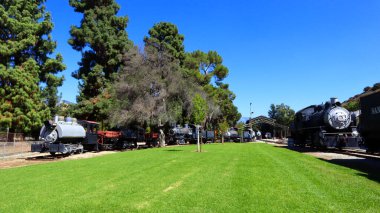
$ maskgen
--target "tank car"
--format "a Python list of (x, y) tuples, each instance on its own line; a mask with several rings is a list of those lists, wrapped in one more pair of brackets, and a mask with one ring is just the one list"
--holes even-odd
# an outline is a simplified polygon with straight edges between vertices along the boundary
[(252, 128), (247, 128), (249, 129), (245, 129), (243, 132), (243, 140), (246, 142), (252, 142), (250, 141), (255, 140), (255, 135), (256, 137), (255, 133)]
[(369, 94), (360, 98), (360, 107), (361, 113), (359, 117), (360, 122), (359, 125), (359, 130), (362, 137), (363, 141), (367, 148), (367, 152), (371, 152), (380, 151), (380, 91)]
[(83, 152), (83, 147), (82, 143), (86, 137), (86, 133), (84, 129), (81, 125), (77, 123), (76, 119), (73, 119), (68, 117), (65, 119), (61, 116), (55, 116), (54, 121), (45, 121), (44, 125), (41, 129), (40, 134), (40, 140), (44, 141), (40, 144), (32, 144), (31, 149), (32, 152), (50, 152), (53, 156), (55, 153), (70, 154), (75, 153), (79, 153)]
[(224, 137), (226, 140), (227, 141), (240, 142), (241, 138), (239, 135), (238, 130), (237, 128), (231, 127), (224, 135)]
[(291, 134), (295, 141), (295, 145), (307, 145), (324, 148), (334, 147), (338, 148), (345, 147), (357, 147), (360, 140), (356, 125), (356, 118), (354, 114), (343, 108), (337, 98), (331, 98), (330, 101), (320, 105), (312, 105), (301, 110), (296, 113), (294, 121), (291, 127)]

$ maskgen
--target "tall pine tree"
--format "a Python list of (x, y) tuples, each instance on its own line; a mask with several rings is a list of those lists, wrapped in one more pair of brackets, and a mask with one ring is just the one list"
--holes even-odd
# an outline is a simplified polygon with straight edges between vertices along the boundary
[(119, 10), (119, 5), (113, 0), (102, 0), (98, 1), (88, 0), (70, 0), (70, 5), (75, 8), (75, 12), (83, 13), (83, 17), (80, 26), (72, 26), (70, 31), (71, 37), (68, 42), (76, 50), (82, 52), (82, 58), (79, 63), (79, 69), (71, 74), (72, 76), (79, 80), (80, 95), (77, 97), (78, 107), (77, 116), (84, 119), (98, 120), (102, 120), (106, 118), (107, 109), (110, 103), (109, 100), (110, 96), (107, 88), (114, 78), (114, 74), (118, 72), (122, 63), (123, 54), (132, 46), (132, 42), (128, 38), (126, 30), (128, 20), (127, 16), (121, 17), (116, 16)]
[(50, 34), (53, 28), (50, 14), (46, 12), (44, 4), (46, 0), (36, 0), (32, 1), (24, 0), (0, 0), (0, 108), (0, 120), (2, 126), (9, 127), (12, 131), (16, 131), (28, 133), (39, 128), (42, 124), (43, 120), (49, 117), (50, 110), (46, 106), (51, 107), (53, 113), (57, 103), (57, 87), (62, 85), (63, 81), (63, 77), (58, 77), (54, 75), (65, 69), (61, 55), (57, 54), (55, 58), (48, 57), (54, 52), (57, 43), (53, 41)]
[(181, 65), (185, 57), (185, 53), (183, 41), (184, 41), (184, 36), (179, 33), (177, 26), (171, 23), (167, 22), (161, 22), (154, 25), (148, 32), (149, 36), (144, 37), (145, 46), (153, 47), (159, 52), (166, 52), (173, 56), (174, 59), (178, 59)]

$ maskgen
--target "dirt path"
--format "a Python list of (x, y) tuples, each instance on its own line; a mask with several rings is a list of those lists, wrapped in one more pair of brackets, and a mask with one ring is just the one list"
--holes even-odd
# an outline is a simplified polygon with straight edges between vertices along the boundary
[(115, 151), (103, 151), (101, 152), (87, 152), (82, 154), (78, 154), (65, 157), (61, 155), (58, 155), (54, 157), (47, 153), (26, 153), (22, 155), (17, 157), (16, 159), (4, 160), (0, 161), (0, 169), (4, 169), (32, 165), (37, 164), (41, 164), (60, 161), (67, 160), (71, 160), (89, 158), (115, 153), (117, 152)]

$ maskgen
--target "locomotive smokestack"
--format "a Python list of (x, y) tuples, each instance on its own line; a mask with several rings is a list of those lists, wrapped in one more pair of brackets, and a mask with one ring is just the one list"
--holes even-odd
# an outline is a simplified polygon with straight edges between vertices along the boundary
[(329, 99), (331, 100), (330, 101), (332, 105), (334, 105), (338, 102), (340, 101), (336, 98), (334, 97), (333, 97)]

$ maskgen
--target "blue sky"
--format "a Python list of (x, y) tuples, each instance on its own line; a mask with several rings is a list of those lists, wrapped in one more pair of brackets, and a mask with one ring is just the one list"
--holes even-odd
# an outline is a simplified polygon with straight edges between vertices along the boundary
[[(265, 0), (260, 1), (238, 0), (231, 1), (219, 0), (190, 0), (178, 1), (170, 0), (150, 1), (132, 0), (122, 1), (117, 2), (122, 7), (118, 15), (128, 15), (129, 23), (126, 30), (131, 40), (137, 45), (142, 46), (143, 38), (155, 23), (165, 21), (174, 23), (185, 37), (184, 45), (187, 52), (199, 49), (203, 51), (215, 50), (224, 58), (224, 64), (229, 68), (230, 73), (225, 82), (230, 84), (230, 89), (238, 96), (234, 102), (244, 117), (248, 117), (251, 103), (254, 116), (267, 115), (270, 104), (284, 103), (297, 110), (312, 104), (322, 103), (332, 97), (337, 97), (342, 101), (362, 91), (365, 86), (370, 86), (380, 81), (380, 0), (287, 0)], [(68, 69), (62, 73), (66, 79), (63, 86), (59, 89), (64, 99), (74, 102), (78, 91), (77, 87), (78, 83), (70, 74), (77, 69), (81, 55), (68, 45), (70, 25), (80, 25), (81, 14), (75, 13), (66, 0), (47, 0), (47, 10), (51, 12), (55, 27), (52, 34), (58, 45), (56, 51), (62, 54)]]

